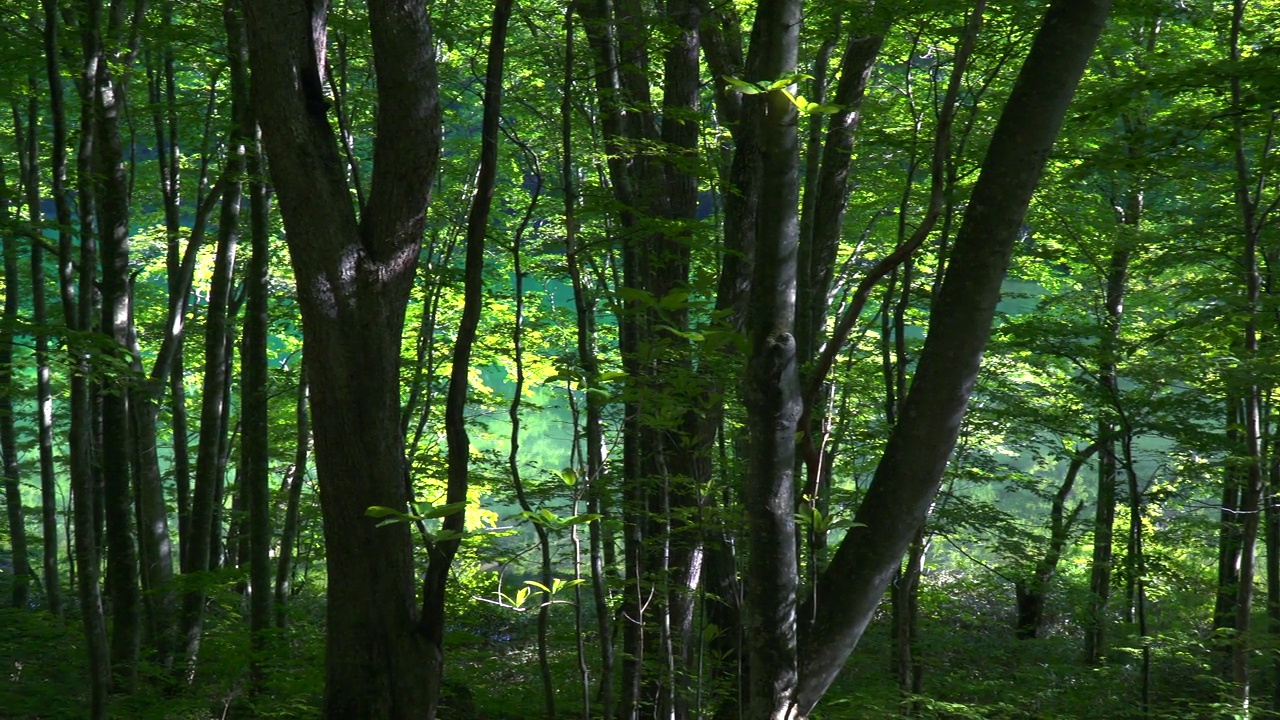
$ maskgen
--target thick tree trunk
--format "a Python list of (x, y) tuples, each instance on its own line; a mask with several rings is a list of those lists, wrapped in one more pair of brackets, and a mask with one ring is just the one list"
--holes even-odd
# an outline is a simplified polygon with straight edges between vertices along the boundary
[(930, 319), (929, 331), (910, 391), (867, 494), (855, 518), (863, 526), (851, 528), (819, 582), (817, 607), (804, 607), (801, 615), (815, 620), (801, 629), (802, 661), (797, 703), (807, 714), (830, 685), (861, 636), (910, 541), (928, 511), (953, 448), (987, 340), (1005, 272), (1027, 208), (1079, 80), (1101, 32), (1112, 3), (1108, 1), (1059, 0), (1051, 4), (996, 127)]
[(414, 559), (406, 524), (381, 527), (364, 513), (370, 506), (407, 507), (399, 385), (400, 341), (440, 148), (439, 106), (433, 41), (425, 8), (420, 4), (372, 0), (368, 5), (378, 96), (377, 128), (370, 193), (358, 220), (350, 198), (339, 146), (328, 119), (322, 74), (325, 58), (327, 4), (321, 0), (302, 8), (284, 0), (261, 1), (246, 6), (254, 99), (294, 265), (302, 314), (308, 376), (311, 382), (316, 455), (328, 558), (326, 684), (323, 717), (332, 720), (361, 717), (401, 720), (433, 717), (441, 659), (436, 643), (444, 628), (424, 625), (424, 618), (441, 616), (415, 604)]
[[(795, 504), (796, 430), (803, 408), (798, 371), (795, 335), (799, 174), (796, 106), (780, 89), (746, 99), (743, 121), (756, 123), (760, 157), (759, 198), (756, 219), (755, 257), (746, 327), (751, 347), (743, 389), (750, 440), (749, 465), (743, 488), (749, 548), (745, 601), (748, 666), (748, 703), (745, 716), (754, 720), (789, 720), (802, 714), (798, 705), (797, 610), (798, 571), (796, 549)], [(763, 0), (758, 7), (747, 65), (747, 80), (771, 82), (793, 71), (797, 63), (801, 6), (799, 0)]]
[[(120, 123), (125, 104), (125, 84), (116, 72), (126, 72), (134, 54), (122, 41), (106, 50), (97, 18), (87, 19), (83, 27), (86, 62), (94, 66), (91, 87), (95, 117), (92, 161), (97, 188), (96, 206), (99, 228), (101, 308), (101, 332), (112, 342), (109, 354), (126, 364), (131, 332), (130, 243), (130, 184), (124, 161)], [(129, 388), (123, 378), (108, 378), (100, 389), (102, 433), (101, 467), (107, 552), (107, 587), (111, 598), (113, 683), (117, 692), (132, 692), (136, 685), (142, 621), (142, 607), (131, 474), (131, 440), (129, 428)], [(118, 37), (127, 31), (125, 2), (113, 0), (107, 20), (108, 35)], [(146, 4), (142, 2), (135, 8), (134, 31)]]

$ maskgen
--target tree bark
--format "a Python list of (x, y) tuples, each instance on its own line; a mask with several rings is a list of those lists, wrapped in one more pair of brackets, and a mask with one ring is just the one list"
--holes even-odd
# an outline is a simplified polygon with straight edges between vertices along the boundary
[(441, 657), (435, 642), (444, 629), (427, 621), (441, 615), (415, 606), (413, 554), (407, 524), (380, 527), (364, 513), (371, 505), (407, 508), (403, 438), (400, 428), (399, 370), (401, 334), (440, 150), (439, 109), (433, 38), (424, 5), (373, 0), (368, 5), (378, 97), (372, 180), (359, 220), (350, 198), (338, 141), (329, 122), (322, 74), (325, 58), (327, 3), (322, 0), (303, 6), (287, 0), (264, 0), (246, 5), (254, 101), (291, 252), (302, 312), (307, 371), (311, 381), (316, 459), (328, 557), (326, 684), (323, 717), (333, 720), (358, 717), (400, 719), (433, 717)]
[[(1098, 663), (1105, 657), (1110, 613), (1111, 577), (1113, 569), (1113, 544), (1117, 480), (1119, 468), (1115, 439), (1117, 433), (1115, 412), (1104, 405), (1098, 420), (1099, 461), (1090, 584), (1090, 605), (1085, 624), (1084, 656), (1086, 663)], [(1108, 266), (1104, 304), (1106, 316), (1103, 322), (1098, 373), (1099, 391), (1104, 403), (1114, 405), (1118, 398), (1119, 385), (1116, 358), (1119, 335), (1123, 319), (1123, 301), (1127, 285), (1130, 250), (1118, 246), (1112, 253)]]
[(271, 624), (271, 510), (269, 486), (268, 354), (268, 285), (270, 256), (267, 197), (262, 158), (251, 101), (248, 73), (249, 53), (241, 0), (225, 0), (222, 8), (228, 51), (235, 137), (245, 145), (249, 193), (251, 254), (244, 281), (247, 300), (242, 336), (240, 413), (242, 428), (238, 469), (247, 512), (248, 553), (240, 559), (249, 564), (251, 662), (250, 667), (251, 692), (262, 693), (265, 680), (263, 665), (267, 647), (267, 631)]
[[(123, 0), (112, 0), (106, 20), (107, 35), (114, 39), (110, 48), (105, 44), (98, 16), (102, 0), (91, 0), (91, 8), (82, 29), (85, 51), (87, 90), (92, 93), (95, 135), (91, 158), (97, 190), (95, 200), (99, 231), (100, 288), (102, 297), (100, 330), (110, 341), (109, 355), (125, 365), (132, 331), (129, 257), (130, 247), (130, 183), (124, 162), (120, 124), (125, 105), (125, 75), (131, 67), (146, 1), (129, 8)], [(107, 586), (111, 598), (113, 683), (117, 692), (131, 692), (136, 688), (142, 624), (142, 601), (131, 476), (130, 391), (124, 377), (107, 378), (100, 390), (102, 434), (101, 466), (107, 553)]]
[[(564, 198), (565, 236), (565, 256), (574, 302), (578, 364), (581, 370), (585, 405), (584, 432), (586, 445), (584, 482), (588, 514), (601, 514), (603, 498), (607, 488), (603, 415), (604, 402), (599, 391), (599, 365), (596, 346), (596, 300), (587, 282), (586, 263), (578, 242), (576, 169), (572, 141), (574, 57), (573, 7), (571, 3), (565, 10), (565, 44), (564, 87), (561, 106), (561, 141), (562, 153), (561, 176)], [(602, 519), (595, 519), (588, 525), (591, 586), (600, 655), (599, 696), (603, 718), (613, 718), (615, 714), (615, 664), (611, 617), (608, 608), (609, 593), (605, 572)]]
[[(780, 89), (747, 98), (743, 105), (744, 121), (757, 123), (760, 177), (756, 222), (755, 254), (747, 328), (751, 348), (743, 390), (750, 439), (749, 466), (743, 488), (749, 548), (745, 601), (748, 668), (747, 717), (753, 720), (789, 720), (802, 714), (798, 706), (797, 607), (798, 573), (796, 547), (794, 480), (796, 432), (803, 406), (798, 371), (795, 332), (799, 181), (797, 123), (799, 114), (791, 99)], [(799, 0), (763, 0), (758, 7), (747, 64), (748, 82), (773, 82), (795, 70), (797, 64), (801, 7)]]

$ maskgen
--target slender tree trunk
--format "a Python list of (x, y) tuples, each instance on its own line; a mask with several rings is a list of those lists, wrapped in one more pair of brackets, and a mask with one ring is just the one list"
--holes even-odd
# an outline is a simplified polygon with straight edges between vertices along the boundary
[[(3, 244), (3, 265), (5, 296), (3, 304), (3, 316), (0, 320), (0, 453), (3, 463), (4, 490), (12, 553), (13, 581), (11, 600), (14, 607), (27, 608), (30, 585), (30, 576), (24, 511), (22, 506), (14, 411), (13, 343), (21, 295), (19, 279), (18, 236), (6, 232), (0, 240)], [(0, 215), (7, 216), (9, 212), (7, 197), (0, 200)], [(4, 168), (0, 165), (0, 187), (5, 187)]]
[[(599, 386), (599, 365), (596, 352), (596, 302), (584, 273), (586, 262), (578, 243), (576, 170), (572, 145), (574, 51), (573, 6), (568, 4), (565, 11), (565, 45), (564, 89), (561, 106), (562, 179), (564, 198), (566, 259), (574, 299), (578, 361), (582, 371), (582, 382), (588, 390), (584, 395), (585, 410), (584, 431), (586, 446), (586, 471), (582, 481), (585, 486), (588, 514), (602, 514), (602, 499), (607, 487), (604, 458), (603, 402), (598, 392), (591, 392)], [(616, 712), (614, 694), (615, 659), (604, 562), (602, 520), (590, 521), (588, 532), (591, 583), (601, 660), (599, 696), (603, 718), (613, 718)]]
[[(535, 510), (529, 501), (519, 468), (520, 428), (520, 407), (525, 384), (523, 342), (524, 296), (520, 240), (518, 236), (512, 246), (515, 314), (512, 336), (515, 379), (508, 415), (511, 424), (510, 445), (507, 461), (518, 503), (525, 514), (532, 521), (540, 550), (540, 581), (544, 587), (551, 588), (553, 584), (553, 569), (550, 538), (546, 524), (536, 521)], [(545, 710), (548, 720), (554, 720), (556, 716), (555, 689), (549, 657), (549, 615), (552, 598), (548, 593), (540, 603), (537, 622), (537, 646), (539, 670), (541, 676)]]
[(226, 469), (220, 461), (224, 439), (224, 417), (229, 400), (227, 368), (228, 356), (228, 315), (233, 283), (235, 258), (239, 235), (238, 225), (241, 199), (241, 175), (244, 171), (244, 137), (233, 131), (224, 174), (226, 185), (223, 193), (212, 283), (208, 300), (204, 339), (205, 358), (199, 438), (189, 537), (184, 537), (183, 572), (191, 581), (183, 600), (182, 637), (188, 678), (193, 675), (200, 646), (208, 580), (202, 575), (217, 566), (210, 557), (218, 548), (214, 537), (218, 530), (221, 476)]
[[(49, 361), (48, 333), (38, 329), (35, 335), (36, 399), (43, 549), (43, 579), (46, 609), (57, 617), (62, 614), (62, 589), (58, 566), (57, 487), (54, 460), (52, 398)], [(20, 142), (20, 160), (23, 170), (27, 217), (33, 228), (43, 220), (40, 207), (39, 156), (39, 108), (37, 84), (33, 76), (29, 81), (30, 96), (28, 104), (25, 142)], [(33, 235), (30, 253), (32, 323), (37, 328), (43, 328), (48, 321), (43, 237)], [(15, 118), (15, 134), (22, 138), (22, 123)]]
[[(1280, 509), (1277, 504), (1280, 493), (1280, 458), (1276, 454), (1277, 447), (1273, 439), (1264, 517), (1266, 552), (1268, 634), (1274, 639), (1280, 635)], [(1271, 704), (1273, 710), (1280, 709), (1280, 658), (1273, 658), (1270, 670)]]
[[(1213, 625), (1215, 631), (1231, 630), (1235, 627), (1235, 613), (1240, 581), (1240, 556), (1242, 544), (1242, 519), (1239, 514), (1243, 481), (1241, 469), (1231, 462), (1223, 470), (1223, 483), (1219, 516), (1218, 562)], [(1233, 387), (1227, 387), (1225, 422), (1227, 445), (1231, 454), (1240, 453), (1243, 442), (1240, 431), (1242, 425), (1239, 396)], [(1230, 644), (1226, 643), (1220, 648), (1230, 654)]]
[[(72, 567), (85, 640), (89, 676), (90, 700), (89, 716), (93, 720), (106, 720), (108, 716), (107, 698), (111, 674), (109, 648), (99, 583), (98, 547), (95, 542), (93, 485), (91, 409), (86, 348), (74, 343), (69, 349), (70, 363), (75, 371), (71, 373), (69, 412), (70, 416), (69, 457), (72, 511), (68, 515), (68, 531), (74, 526), (74, 540), (67, 545), (74, 550)], [(93, 287), (96, 249), (92, 215), (81, 215), (79, 253), (74, 244), (70, 191), (67, 180), (68, 152), (65, 103), (59, 59), (59, 9), (55, 0), (42, 0), (44, 15), (44, 43), (53, 135), (51, 153), (51, 176), (59, 238), (59, 286), (65, 322), (68, 328), (84, 330), (92, 327)], [(92, 113), (86, 106), (82, 115), (91, 121), (82, 127), (82, 141), (92, 143)], [(75, 273), (78, 256), (80, 273)]]
[[(57, 277), (59, 289), (59, 298), (63, 305), (65, 325), (70, 328), (76, 328), (76, 293), (74, 284), (73, 253), (73, 237), (71, 229), (71, 204), (67, 179), (68, 165), (68, 153), (65, 104), (62, 87), (62, 75), (59, 63), (58, 26), (58, 10), (56, 0), (42, 0), (44, 26), (43, 35), (46, 64), (45, 68), (50, 98), (50, 122), (52, 129), (50, 148), (50, 174), (58, 236), (59, 262)], [(93, 616), (95, 605), (82, 596), (80, 600), (87, 647), (92, 651), (94, 644), (90, 633), (95, 624)], [(98, 720), (98, 713), (106, 711), (98, 704), (99, 690), (97, 683), (100, 669), (90, 663), (90, 677), (93, 719)], [(73, 546), (70, 541), (67, 546), (71, 584), (75, 586)], [(84, 466), (76, 466), (79, 459), (73, 451), (69, 460), (71, 474), (84, 470)], [(64, 528), (69, 537), (72, 525), (71, 514), (67, 512)], [(46, 404), (41, 404), (41, 413), (52, 409)], [(47, 372), (44, 378), (44, 388), (48, 386)], [(51, 504), (46, 512), (53, 512)], [(98, 616), (95, 622), (101, 622), (102, 618)], [(42, 499), (45, 492), (42, 484)]]
[(1077, 452), (1072, 458), (1063, 481), (1053, 499), (1050, 513), (1049, 544), (1044, 556), (1036, 561), (1032, 577), (1026, 581), (1020, 581), (1015, 588), (1017, 607), (1017, 619), (1015, 625), (1015, 636), (1021, 639), (1033, 639), (1039, 636), (1044, 627), (1044, 611), (1050, 586), (1076, 520), (1083, 506), (1078, 504), (1068, 512), (1066, 506), (1067, 500), (1086, 461), (1100, 450), (1101, 444), (1097, 442)]
[[(1244, 280), (1246, 318), (1243, 341), (1243, 353), (1246, 363), (1260, 359), (1259, 324), (1261, 277), (1258, 261), (1266, 212), (1260, 210), (1264, 180), (1257, 177), (1263, 170), (1250, 168), (1246, 142), (1245, 108), (1240, 67), (1246, 0), (1233, 0), (1229, 56), (1231, 68), (1230, 82), (1231, 136), (1235, 174), (1234, 188), (1243, 242), (1241, 264)], [(1250, 716), (1250, 661), (1254, 644), (1250, 638), (1253, 603), (1257, 537), (1259, 532), (1263, 486), (1263, 442), (1262, 431), (1263, 395), (1270, 389), (1260, 386), (1255, 378), (1242, 388), (1245, 453), (1246, 466), (1240, 496), (1241, 533), (1239, 574), (1235, 608), (1235, 630), (1232, 647), (1232, 681), (1235, 688), (1238, 712)]]
[(271, 624), (271, 584), (270, 561), (271, 533), (268, 444), (267, 367), (269, 245), (266, 188), (263, 176), (264, 170), (251, 103), (248, 73), (248, 43), (240, 0), (225, 0), (223, 4), (224, 27), (227, 37), (233, 111), (234, 137), (245, 146), (249, 190), (251, 255), (246, 274), (247, 302), (242, 338), (240, 411), (242, 426), (238, 472), (247, 518), (240, 524), (243, 531), (247, 523), (248, 552), (241, 555), (240, 561), (249, 565), (251, 655), (250, 674), (253, 693), (262, 693), (265, 678), (262, 664), (265, 659), (268, 628)]
[(290, 584), (294, 563), (294, 555), (299, 535), (301, 494), (305, 479), (311, 438), (307, 406), (308, 389), (305, 366), (300, 367), (295, 413), (296, 431), (294, 463), (288, 475), (286, 511), (280, 541), (275, 583), (275, 620), (277, 628), (284, 630), (287, 624), (286, 610), (290, 594)]
[[(481, 154), (475, 192), (467, 222), (463, 293), (464, 303), (454, 346), (444, 420), (446, 428), (448, 476), (447, 503), (464, 503), (467, 498), (469, 464), (471, 449), (464, 416), (469, 386), (468, 374), (483, 303), (483, 277), (485, 242), (495, 189), (498, 155), (498, 142), (507, 30), (512, 6), (512, 0), (499, 0), (495, 8), (487, 58), (481, 139)], [(432, 652), (438, 659), (442, 654), (445, 596), (448, 573), (459, 543), (457, 537), (435, 542), (429, 549), (430, 561), (424, 581), (423, 620)], [(437, 662), (428, 678), (433, 714), (440, 681), (441, 663)], [(445, 517), (442, 523), (443, 530), (460, 534), (464, 528), (462, 512)]]

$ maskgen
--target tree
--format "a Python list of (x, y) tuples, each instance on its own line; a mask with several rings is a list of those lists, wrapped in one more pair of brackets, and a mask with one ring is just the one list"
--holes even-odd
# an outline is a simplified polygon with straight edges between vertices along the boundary
[(1110, 10), (1110, 2), (1060, 2), (1051, 3), (998, 123), (962, 223), (929, 323), (929, 330), (914, 379), (875, 475), (855, 519), (861, 525), (851, 529), (819, 581), (817, 598), (842, 597), (841, 602), (819, 602), (816, 608), (802, 607), (801, 614), (814, 620), (801, 628), (801, 665), (796, 704), (806, 714), (815, 706), (858, 641), (937, 490), (973, 386), (1007, 267), (1021, 223), (1078, 83)]
[(428, 641), (435, 629), (423, 627), (425, 609), (415, 603), (413, 559), (407, 524), (377, 527), (364, 511), (371, 506), (407, 508), (403, 442), (399, 427), (399, 366), (402, 328), (440, 149), (439, 104), (431, 26), (424, 6), (377, 0), (369, 3), (369, 25), (378, 89), (377, 123), (370, 193), (363, 207), (353, 207), (324, 92), (327, 2), (312, 3), (304, 9), (282, 0), (246, 4), (254, 102), (295, 270), (307, 355), (318, 476), (324, 513), (329, 579), (324, 718), (413, 718), (434, 716), (433, 678), (440, 676), (441, 650)]

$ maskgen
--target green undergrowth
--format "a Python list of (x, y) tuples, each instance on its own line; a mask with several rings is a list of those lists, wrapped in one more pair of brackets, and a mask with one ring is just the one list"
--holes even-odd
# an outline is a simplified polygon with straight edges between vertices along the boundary
[[(1200, 630), (1154, 632), (1148, 642), (1152, 666), (1148, 708), (1143, 712), (1141, 689), (1142, 644), (1130, 624), (1113, 625), (1107, 662), (1090, 668), (1081, 661), (1081, 632), (1066, 619), (1076, 615), (1069, 586), (1065, 586), (1044, 638), (1015, 640), (1010, 624), (1011, 594), (995, 580), (935, 578), (923, 591), (914, 659), (922, 673), (918, 694), (903, 695), (891, 670), (888, 618), (878, 616), (812, 720), (874, 720), (909, 717), (933, 720), (1222, 720), (1238, 717), (1216, 668), (1223, 656)], [(217, 594), (209, 612), (199, 666), (191, 682), (180, 682), (175, 672), (144, 663), (136, 693), (111, 699), (111, 717), (144, 720), (207, 720), (229, 718), (311, 718), (319, 715), (323, 686), (323, 597), (307, 593), (294, 598), (288, 630), (273, 632), (264, 662), (267, 673), (265, 691), (255, 696), (249, 692), (250, 647), (238, 594)], [(445, 635), (446, 671), (439, 720), (518, 720), (546, 717), (536, 640), (536, 610), (521, 611), (475, 601), (453, 616)], [(0, 720), (85, 718), (89, 697), (82, 630), (74, 616), (62, 620), (39, 611), (3, 608), (0, 617)], [(549, 647), (558, 718), (582, 718), (582, 683), (576, 651), (578, 636), (571, 605), (553, 607)], [(733, 691), (685, 667), (691, 704), (711, 708), (718, 693)], [(580, 635), (593, 669), (597, 663), (599, 642), (589, 617)], [(1267, 694), (1264, 662), (1259, 662), (1255, 688), (1260, 698)], [(592, 718), (600, 715), (593, 676)], [(1251, 718), (1279, 717), (1259, 706)], [(1261, 646), (1258, 657), (1270, 657), (1274, 649)]]

